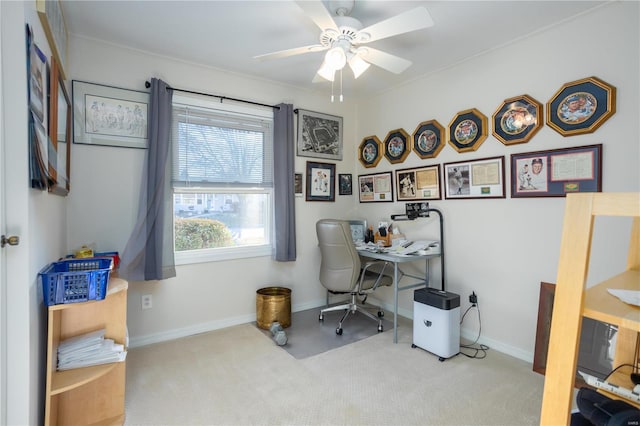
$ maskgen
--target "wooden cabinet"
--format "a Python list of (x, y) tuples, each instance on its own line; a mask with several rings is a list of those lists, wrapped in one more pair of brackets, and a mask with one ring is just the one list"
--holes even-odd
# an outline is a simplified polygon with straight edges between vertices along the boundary
[[(636, 339), (640, 330), (640, 307), (629, 305), (608, 293), (607, 289), (640, 290), (640, 193), (580, 193), (567, 195), (566, 201), (555, 295), (541, 415), (541, 425), (569, 424), (573, 395), (573, 386), (580, 340), (581, 322), (583, 316), (619, 326), (613, 368), (626, 363), (634, 364)], [(593, 228), (596, 216), (620, 216), (633, 217), (632, 222), (626, 271), (612, 271), (611, 278), (588, 289), (584, 289), (588, 271)], [(608, 380), (629, 389), (633, 388), (628, 371), (612, 375)], [(611, 397), (621, 399), (618, 395), (606, 394)]]
[(97, 424), (104, 425), (123, 424), (125, 417), (124, 407), (125, 397), (125, 362), (112, 363), (63, 371), (56, 371), (58, 343), (66, 339), (100, 329), (105, 328), (105, 338), (113, 339), (117, 343), (126, 345), (126, 311), (128, 282), (122, 279), (113, 277), (109, 281), (107, 294), (104, 300), (48, 306), (48, 326), (45, 413), (45, 425), (80, 425)]

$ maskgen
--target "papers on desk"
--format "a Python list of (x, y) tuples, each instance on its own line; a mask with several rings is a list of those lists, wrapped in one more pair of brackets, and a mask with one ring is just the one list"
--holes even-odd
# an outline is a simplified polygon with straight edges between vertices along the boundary
[(125, 361), (127, 352), (123, 345), (115, 343), (112, 339), (104, 339), (105, 329), (101, 329), (96, 331), (64, 340), (59, 344), (57, 353), (58, 357), (57, 370), (59, 371), (102, 364)]
[(390, 251), (390, 253), (402, 255), (409, 255), (414, 253), (421, 254), (427, 254), (431, 249), (439, 247), (439, 242), (434, 240), (420, 240), (418, 241), (409, 241), (401, 245), (396, 247)]
[(640, 306), (640, 291), (634, 290), (609, 289), (608, 289), (608, 292), (614, 296), (618, 297), (622, 301), (626, 303), (631, 305)]

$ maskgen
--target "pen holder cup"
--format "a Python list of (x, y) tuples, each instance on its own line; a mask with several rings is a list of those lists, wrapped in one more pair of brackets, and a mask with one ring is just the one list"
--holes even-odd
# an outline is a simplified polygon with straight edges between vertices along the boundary
[(377, 245), (381, 241), (384, 247), (390, 247), (391, 245), (391, 236), (388, 232), (386, 236), (382, 236), (378, 233), (380, 232), (375, 232), (374, 237), (374, 241)]

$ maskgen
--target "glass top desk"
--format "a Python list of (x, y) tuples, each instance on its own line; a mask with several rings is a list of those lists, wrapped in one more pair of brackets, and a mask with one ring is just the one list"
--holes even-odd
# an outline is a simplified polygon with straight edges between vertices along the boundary
[[(386, 261), (393, 264), (393, 282), (394, 304), (393, 310), (394, 316), (393, 322), (394, 328), (394, 333), (393, 342), (397, 344), (397, 323), (398, 301), (398, 292), (404, 290), (420, 287), (428, 287), (429, 283), (429, 260), (441, 257), (441, 244), (440, 246), (427, 249), (425, 254), (418, 254), (402, 255), (391, 252), (382, 252), (365, 249), (359, 249), (357, 253), (362, 257)], [(412, 262), (425, 261), (425, 275), (422, 277), (406, 273), (400, 269), (399, 264)], [(400, 280), (406, 277), (417, 280), (401, 287), (399, 284)]]

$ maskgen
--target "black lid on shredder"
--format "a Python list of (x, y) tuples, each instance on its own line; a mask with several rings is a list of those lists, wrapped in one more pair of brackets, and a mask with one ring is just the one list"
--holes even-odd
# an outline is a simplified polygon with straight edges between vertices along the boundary
[(444, 310), (449, 310), (454, 309), (460, 306), (460, 295), (431, 288), (422, 288), (414, 291), (414, 301)]

